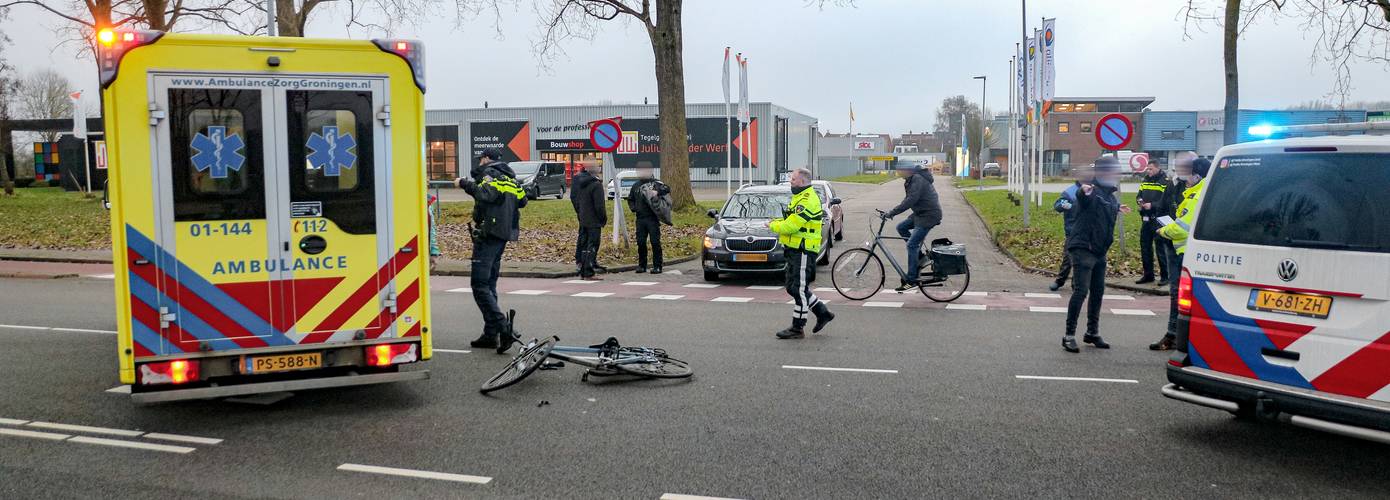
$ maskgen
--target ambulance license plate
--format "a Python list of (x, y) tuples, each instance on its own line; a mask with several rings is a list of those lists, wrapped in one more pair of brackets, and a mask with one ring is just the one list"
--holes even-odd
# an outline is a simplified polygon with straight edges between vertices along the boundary
[(734, 254), (734, 261), (747, 262), (766, 262), (768, 258), (767, 254), (762, 254), (759, 253), (755, 254)]
[(320, 368), (322, 364), (322, 353), (314, 352), (312, 353), (300, 353), (280, 355), (249, 357), (245, 358), (245, 367), (246, 373), (258, 374)]
[(1320, 319), (1328, 318), (1333, 300), (1333, 297), (1292, 293), (1257, 289), (1252, 291), (1246, 308), (1252, 310), (1287, 314)]

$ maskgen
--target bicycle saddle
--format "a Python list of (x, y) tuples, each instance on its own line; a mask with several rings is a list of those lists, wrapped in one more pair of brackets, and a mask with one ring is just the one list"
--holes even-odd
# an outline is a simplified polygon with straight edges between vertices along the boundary
[(620, 347), (619, 341), (614, 337), (609, 337), (603, 342), (599, 344), (589, 346), (590, 348), (599, 349), (614, 349)]

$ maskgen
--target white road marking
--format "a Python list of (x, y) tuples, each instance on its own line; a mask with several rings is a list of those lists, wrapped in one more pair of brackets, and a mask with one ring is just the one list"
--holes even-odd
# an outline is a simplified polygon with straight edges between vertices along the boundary
[(1060, 294), (1050, 293), (1026, 293), (1023, 295), (1027, 298), (1052, 298), (1059, 299), (1063, 297)]
[(161, 433), (146, 433), (143, 437), (147, 439), (151, 439), (198, 444), (211, 445), (221, 444), (223, 439)]
[(464, 287), (460, 288), (457, 288), (446, 290), (446, 292), (451, 293), (471, 293), (472, 289), (468, 287)]
[(1111, 295), (1107, 294), (1102, 296), (1104, 300), (1119, 300), (1132, 301), (1136, 299), (1133, 296), (1127, 295)]
[(129, 394), (131, 393), (131, 385), (120, 385), (103, 391), (108, 393)]
[(819, 292), (837, 292), (837, 289), (833, 287), (817, 287), (812, 291)]
[(79, 436), (75, 436), (68, 439), (67, 442), (99, 445), (175, 453), (186, 454), (197, 450), (190, 447), (156, 444), (113, 439)]
[(970, 291), (966, 291), (962, 294), (965, 296), (986, 297), (989, 292)]
[(142, 431), (137, 431), (90, 426), (35, 421), (27, 424), (27, 426), (55, 430), (60, 430), (72, 432), (79, 432), (95, 434), (104, 434), (128, 437), (137, 437), (145, 433)]
[(580, 292), (570, 295), (573, 297), (595, 298), (599, 298), (608, 297), (614, 294), (610, 292)]
[(628, 286), (652, 286), (657, 284), (657, 282), (641, 281), (635, 281), (631, 282), (625, 282), (621, 285)]
[(525, 295), (536, 296), (543, 295), (549, 293), (549, 290), (538, 290), (525, 289), (521, 290), (516, 290), (506, 293), (517, 295)]
[(1118, 315), (1141, 316), (1155, 316), (1156, 314), (1152, 310), (1130, 309), (1111, 309), (1111, 313)]
[(741, 500), (737, 499), (724, 497), (716, 497), (693, 495), (669, 493), (664, 493), (658, 500)]
[(38, 330), (42, 331), (51, 330), (51, 327), (36, 326), (22, 325), (18, 325), (0, 324), (0, 328), (5, 328), (27, 330)]
[(982, 311), (987, 310), (987, 305), (979, 304), (947, 304), (946, 309), (957, 310), (969, 310)]
[(1066, 313), (1068, 308), (1064, 307), (1036, 306), (1030, 306), (1029, 311), (1032, 312), (1057, 313)]
[(603, 281), (595, 280), (589, 280), (578, 279), (574, 280), (567, 280), (562, 283), (569, 284), (593, 284), (600, 283)]
[(822, 371), (854, 372), (873, 373), (898, 374), (898, 370), (878, 369), (844, 368), (807, 366), (789, 365), (782, 365), (782, 368), (787, 369)]
[(343, 464), (337, 467), (338, 470), (370, 473), (401, 476), (478, 484), (488, 484), (493, 478), (487, 477), (416, 470), (375, 466), (355, 464)]
[(1116, 383), (1130, 383), (1137, 384), (1138, 380), (1128, 379), (1116, 379), (1100, 378), (1078, 377), (1033, 376), (1020, 375), (1014, 376), (1019, 379), (1038, 380), (1063, 381), (1103, 382)]
[(683, 295), (677, 295), (655, 294), (643, 296), (641, 299), (654, 300), (676, 300), (686, 297)]
[(70, 438), (70, 435), (46, 432), (32, 431), (17, 429), (0, 428), (0, 435), (4, 435), (52, 440), (59, 441)]
[(720, 287), (721, 285), (717, 284), (705, 283), (694, 283), (690, 284), (683, 285), (683, 287), (688, 288), (700, 288), (711, 289)]
[(54, 327), (49, 330), (60, 332), (85, 333), (102, 334), (116, 334), (116, 331), (102, 330), (88, 329), (72, 328)]
[[(827, 305), (831, 304), (831, 300), (821, 299), (818, 301)], [(790, 305), (794, 305), (795, 301), (794, 300), (790, 300), (790, 301), (785, 302), (785, 304)]]
[(114, 279), (116, 275), (112, 274), (99, 274), (95, 275), (86, 275), (90, 278), (101, 279)]
[(751, 297), (717, 297), (711, 300), (711, 302), (723, 302), (744, 303), (749, 302), (755, 299)]
[(902, 302), (865, 302), (862, 307), (872, 307), (895, 308), (899, 308), (903, 307), (904, 303)]
[(0, 425), (22, 425), (28, 422), (27, 420), (14, 419), (6, 418), (0, 418)]
[(472, 352), (467, 350), (458, 350), (446, 349), (434, 348), (433, 351), (434, 352), (452, 353), (465, 354)]
[(785, 288), (781, 286), (754, 285), (751, 286), (747, 286), (746, 289), (751, 290), (781, 290)]

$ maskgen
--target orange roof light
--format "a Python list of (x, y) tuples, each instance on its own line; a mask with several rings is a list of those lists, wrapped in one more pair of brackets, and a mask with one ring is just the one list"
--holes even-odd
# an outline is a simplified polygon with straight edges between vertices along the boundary
[(122, 38), (123, 42), (133, 42), (135, 39), (135, 33), (131, 32), (124, 32)]
[(100, 42), (105, 45), (109, 45), (115, 40), (115, 35), (113, 31), (109, 29), (102, 29), (98, 32), (97, 37)]
[(395, 45), (395, 50), (402, 52), (409, 50), (409, 43), (402, 41), (398, 41)]

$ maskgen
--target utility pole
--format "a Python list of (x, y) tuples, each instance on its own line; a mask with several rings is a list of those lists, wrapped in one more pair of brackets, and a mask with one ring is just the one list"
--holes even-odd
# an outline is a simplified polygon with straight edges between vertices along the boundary
[(278, 36), (277, 23), (276, 0), (266, 0), (267, 24), (267, 36)]

